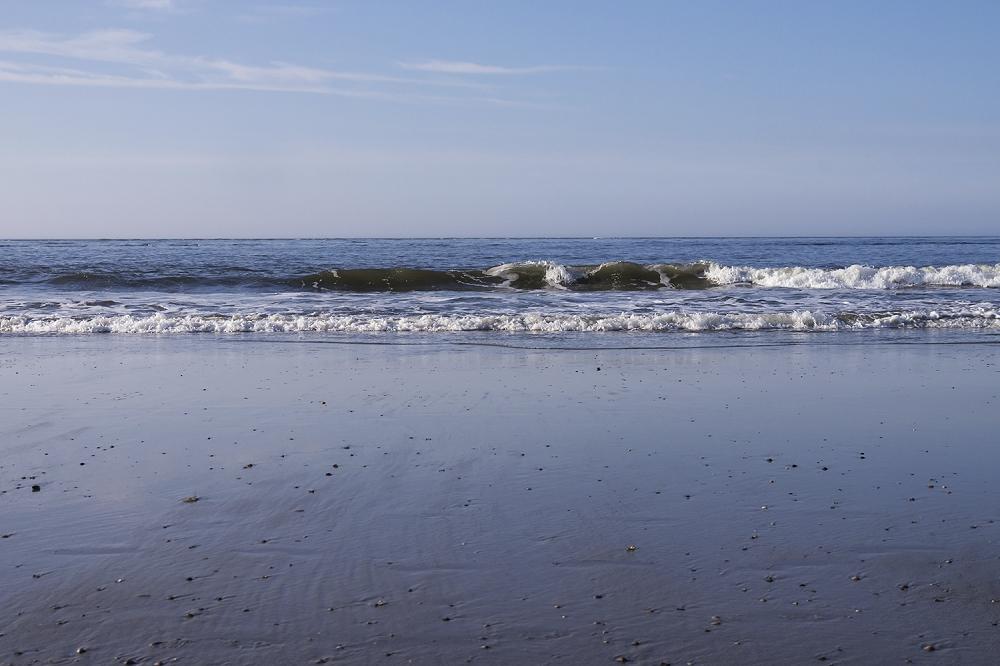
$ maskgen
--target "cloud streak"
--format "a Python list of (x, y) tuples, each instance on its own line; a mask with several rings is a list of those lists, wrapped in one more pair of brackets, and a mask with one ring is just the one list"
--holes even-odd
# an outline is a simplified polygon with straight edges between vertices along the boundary
[(311, 86), (304, 84), (293, 86), (286, 82), (270, 85), (261, 80), (245, 82), (233, 81), (186, 81), (160, 76), (126, 76), (104, 73), (89, 72), (84, 70), (0, 61), (0, 82), (60, 86), (118, 88), (174, 90), (243, 90), (329, 94), (350, 97), (378, 97), (377, 93), (358, 90), (346, 90), (317, 85)]
[(337, 7), (299, 4), (272, 4), (252, 7), (244, 13), (238, 16), (239, 20), (251, 22), (265, 22), (276, 19), (297, 19), (312, 18), (337, 12)]
[(430, 60), (417, 62), (401, 62), (397, 64), (405, 70), (444, 74), (479, 75), (520, 75), (546, 73), (579, 69), (580, 67), (564, 65), (538, 65), (522, 67), (513, 67), (482, 64), (473, 62), (461, 61)]
[[(30, 58), (30, 61), (0, 61), (0, 82), (54, 85), (186, 90), (247, 90), (323, 94), (357, 97), (392, 99), (393, 93), (371, 88), (391, 86), (466, 88), (484, 88), (478, 85), (453, 81), (410, 78), (318, 68), (277, 61), (262, 65), (245, 64), (226, 59), (171, 54), (149, 47), (152, 35), (129, 29), (105, 29), (72, 36), (64, 36), (32, 30), (0, 30), (0, 52)], [(80, 63), (73, 67), (53, 67), (51, 59)], [(357, 89), (336, 88), (333, 83), (356, 86)], [(106, 71), (113, 65), (116, 71)]]
[(128, 9), (137, 10), (166, 11), (172, 11), (176, 9), (175, 0), (109, 0), (108, 4)]

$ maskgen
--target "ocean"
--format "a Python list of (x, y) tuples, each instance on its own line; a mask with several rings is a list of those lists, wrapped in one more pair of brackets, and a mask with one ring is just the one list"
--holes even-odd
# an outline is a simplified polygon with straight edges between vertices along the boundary
[(823, 238), (302, 239), (286, 240), (15, 240), (0, 242), (0, 335), (112, 334), (141, 335), (194, 333), (228, 335), (366, 336), (378, 340), (416, 334), (476, 337), (525, 333), (599, 341), (611, 333), (627, 333), (631, 340), (723, 332), (850, 333), (865, 331), (934, 331), (961, 336), (1000, 332), (1000, 237)]

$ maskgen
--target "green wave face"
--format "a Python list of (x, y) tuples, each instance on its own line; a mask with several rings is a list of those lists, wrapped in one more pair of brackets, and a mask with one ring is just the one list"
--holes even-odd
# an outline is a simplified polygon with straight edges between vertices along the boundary
[(364, 292), (383, 291), (476, 290), (503, 288), (522, 290), (561, 289), (575, 291), (629, 291), (667, 288), (682, 289), (699, 289), (713, 286), (704, 276), (706, 266), (701, 264), (667, 264), (645, 265), (621, 260), (598, 265), (566, 266), (544, 262), (526, 262), (506, 264), (488, 269), (440, 270), (398, 267), (391, 268), (336, 269), (308, 275), (291, 281), (298, 286), (317, 289)]
[(486, 288), (500, 284), (501, 280), (489, 277), (479, 271), (442, 271), (427, 269), (405, 268), (368, 268), (366, 269), (354, 269), (332, 270), (306, 276), (299, 280), (303, 286), (322, 289), (365, 292), (376, 291), (411, 291)]

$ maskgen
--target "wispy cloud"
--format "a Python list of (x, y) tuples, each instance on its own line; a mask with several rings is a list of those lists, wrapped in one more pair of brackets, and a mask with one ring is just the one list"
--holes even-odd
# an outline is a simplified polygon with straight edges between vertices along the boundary
[(579, 67), (564, 65), (539, 65), (519, 67), (513, 67), (492, 65), (463, 61), (430, 60), (415, 62), (399, 62), (399, 66), (406, 70), (445, 74), (486, 75), (508, 75), (533, 74), (580, 69)]
[(121, 7), (128, 9), (139, 10), (166, 11), (171, 11), (177, 8), (174, 0), (108, 0), (109, 5)]
[(286, 19), (311, 18), (337, 12), (337, 7), (319, 5), (303, 4), (266, 4), (252, 7), (238, 17), (241, 20), (251, 22), (263, 22), (271, 20), (284, 18)]
[[(421, 86), (463, 88), (482, 87), (459, 82), (397, 77), (371, 73), (344, 71), (312, 67), (277, 61), (262, 65), (241, 63), (227, 59), (171, 54), (149, 47), (152, 35), (129, 29), (106, 29), (73, 36), (65, 36), (31, 30), (0, 30), (0, 52), (35, 57), (27, 62), (0, 61), (0, 81), (54, 85), (191, 90), (232, 89), (327, 94), (360, 97), (392, 99), (394, 93), (371, 86)], [(334, 82), (356, 86), (357, 89), (332, 87)], [(78, 65), (66, 68), (61, 61), (72, 61)], [(55, 67), (52, 58), (60, 61)]]
[(140, 49), (138, 45), (148, 40), (150, 36), (144, 33), (127, 29), (108, 29), (85, 33), (72, 37), (65, 37), (32, 30), (14, 30), (0, 31), (0, 51), (14, 53), (51, 56), (82, 60), (146, 65), (155, 62), (160, 62), (167, 57), (158, 51)]
[(174, 79), (152, 72), (146, 76), (126, 76), (75, 69), (0, 61), (0, 82), (63, 86), (176, 90), (245, 90), (329, 94), (351, 97), (380, 97), (378, 93), (372, 91), (339, 89), (326, 86), (302, 84), (295, 85), (279, 80), (272, 84), (262, 79), (245, 82), (217, 80), (191, 81)]

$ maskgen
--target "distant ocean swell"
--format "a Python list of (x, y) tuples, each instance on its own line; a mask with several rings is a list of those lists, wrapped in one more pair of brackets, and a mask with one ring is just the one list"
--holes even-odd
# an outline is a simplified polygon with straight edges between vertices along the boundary
[(544, 260), (503, 264), (485, 269), (371, 268), (331, 269), (305, 275), (276, 276), (264, 270), (239, 267), (210, 267), (197, 274), (122, 273), (113, 271), (77, 271), (52, 275), (43, 271), (24, 274), (0, 274), (0, 285), (32, 284), (81, 289), (137, 289), (167, 291), (219, 287), (295, 290), (324, 290), (352, 292), (515, 289), (520, 290), (624, 291), (663, 289), (702, 289), (732, 285), (744, 285), (764, 288), (888, 290), (921, 287), (961, 287), (1000, 288), (1000, 264), (972, 264), (933, 266), (896, 266), (878, 267), (855, 265), (837, 268), (724, 266), (713, 262), (644, 264), (622, 261), (590, 265), (568, 265)]
[(1000, 329), (1000, 311), (983, 306), (945, 312), (931, 310), (872, 313), (843, 312), (834, 314), (806, 311), (751, 313), (724, 313), (672, 311), (642, 314), (630, 313), (598, 315), (552, 314), (493, 314), (477, 315), (441, 314), (384, 316), (372, 315), (294, 315), (272, 314), (217, 315), (177, 315), (157, 314), (146, 316), (121, 315), (68, 317), (0, 316), (0, 334), (78, 334), (285, 333), (473, 332), (478, 331), (545, 333), (580, 332), (685, 332), (746, 330), (833, 331), (880, 329)]

